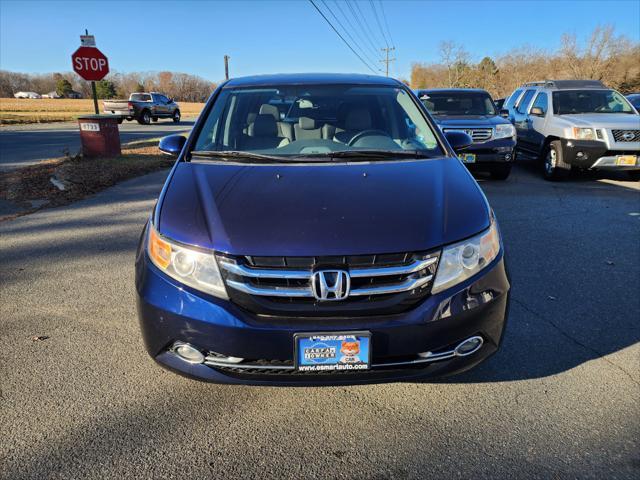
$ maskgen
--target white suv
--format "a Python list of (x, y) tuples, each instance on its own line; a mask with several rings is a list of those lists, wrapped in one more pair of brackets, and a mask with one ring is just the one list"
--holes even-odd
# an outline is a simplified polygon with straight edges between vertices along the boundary
[(543, 160), (543, 172), (546, 179), (556, 180), (573, 167), (581, 169), (612, 170), (625, 170), (633, 180), (640, 180), (640, 114), (623, 95), (614, 90), (606, 88), (601, 82), (592, 80), (554, 80), (526, 83), (515, 91), (505, 102), (504, 107), (517, 132), (517, 156)]

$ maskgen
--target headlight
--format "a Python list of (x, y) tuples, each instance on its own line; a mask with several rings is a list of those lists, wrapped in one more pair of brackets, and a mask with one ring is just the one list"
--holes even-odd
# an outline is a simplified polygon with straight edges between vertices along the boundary
[(516, 131), (514, 126), (510, 124), (500, 124), (496, 125), (494, 138), (496, 139), (512, 137), (516, 137)]
[(152, 262), (166, 274), (184, 284), (223, 299), (228, 299), (225, 287), (216, 262), (213, 252), (201, 251), (174, 243), (160, 236), (152, 224), (150, 222), (149, 227), (147, 250)]
[(432, 293), (438, 293), (469, 278), (482, 270), (497, 256), (500, 250), (500, 239), (496, 222), (492, 221), (491, 227), (484, 232), (470, 239), (444, 248), (439, 263), (435, 281), (432, 288)]
[(596, 140), (596, 135), (594, 129), (590, 128), (583, 128), (573, 127), (572, 131), (574, 139), (581, 140)]

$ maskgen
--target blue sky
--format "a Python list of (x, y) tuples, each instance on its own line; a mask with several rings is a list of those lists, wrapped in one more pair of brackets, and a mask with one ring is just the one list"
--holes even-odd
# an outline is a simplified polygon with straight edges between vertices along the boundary
[[(71, 71), (70, 56), (79, 45), (79, 35), (87, 28), (96, 35), (97, 45), (109, 58), (111, 71), (178, 71), (199, 75), (214, 82), (224, 78), (223, 55), (230, 54), (231, 76), (239, 76), (262, 73), (324, 71), (365, 73), (370, 72), (342, 42), (307, 0), (272, 1), (106, 1), (45, 2), (0, 0), (0, 69), (22, 72)], [(437, 61), (437, 48), (440, 41), (451, 40), (462, 43), (476, 61), (486, 55), (494, 56), (525, 44), (549, 50), (556, 50), (563, 32), (570, 32), (584, 38), (597, 24), (612, 24), (618, 33), (640, 42), (640, 1), (420, 1), (382, 0), (397, 59), (391, 67), (391, 75), (408, 78), (412, 62)], [(375, 45), (384, 46), (384, 41), (372, 12), (370, 0), (361, 0), (357, 4), (371, 30)], [(334, 0), (325, 0), (326, 5), (349, 27)], [(347, 3), (340, 1), (339, 5), (344, 13), (350, 14)], [(363, 45), (366, 40), (352, 32), (353, 37)], [(321, 0), (315, 0), (321, 9), (326, 10)], [(373, 0), (380, 14), (379, 0)], [(340, 27), (328, 12), (329, 20)], [(356, 20), (350, 16), (351, 23), (357, 27)]]

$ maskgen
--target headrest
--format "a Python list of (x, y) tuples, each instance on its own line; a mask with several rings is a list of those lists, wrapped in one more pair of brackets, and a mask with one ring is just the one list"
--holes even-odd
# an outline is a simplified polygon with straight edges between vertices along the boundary
[(316, 129), (316, 123), (315, 119), (307, 117), (300, 117), (299, 120), (299, 126), (304, 130), (312, 130)]
[(273, 105), (269, 104), (262, 104), (259, 110), (259, 114), (265, 114), (272, 115), (277, 122), (280, 118), (279, 112), (277, 107)]
[(248, 135), (255, 137), (262, 137), (269, 136), (276, 137), (278, 132), (277, 123), (273, 116), (269, 114), (258, 114), (256, 117), (255, 122), (249, 126)]
[(345, 122), (345, 130), (365, 130), (370, 129), (372, 124), (370, 112), (367, 109), (359, 107), (361, 108), (355, 108), (349, 111), (346, 117)]

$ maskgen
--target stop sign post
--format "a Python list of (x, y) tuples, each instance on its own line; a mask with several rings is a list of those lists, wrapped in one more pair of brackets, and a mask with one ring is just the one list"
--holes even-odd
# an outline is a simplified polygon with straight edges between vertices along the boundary
[[(109, 70), (108, 59), (97, 47), (81, 46), (72, 54), (72, 62), (73, 70), (81, 76), (84, 80), (91, 81), (94, 103), (95, 113), (99, 115), (99, 110), (97, 100), (97, 94), (95, 82), (103, 79), (108, 74)], [(88, 37), (88, 32), (85, 33)]]

